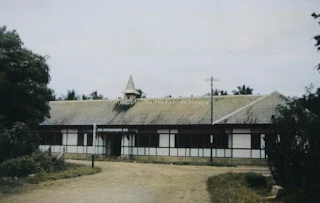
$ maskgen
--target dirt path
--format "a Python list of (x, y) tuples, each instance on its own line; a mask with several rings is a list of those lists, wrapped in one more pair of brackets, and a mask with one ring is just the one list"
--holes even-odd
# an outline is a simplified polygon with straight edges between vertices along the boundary
[[(209, 196), (206, 190), (206, 181), (209, 176), (227, 172), (249, 172), (247, 171), (259, 172), (269, 174), (265, 168), (257, 167), (220, 167), (198, 166), (184, 166), (134, 163), (112, 162), (96, 162), (96, 166), (103, 168), (101, 173), (89, 176), (85, 176), (72, 179), (59, 180), (41, 184), (34, 189), (28, 190), (21, 194), (5, 196), (0, 199), (1, 202), (17, 202), (52, 203), (71, 202), (120, 203), (131, 202), (129, 203), (158, 202), (209, 202)], [(90, 162), (82, 161), (71, 161), (75, 163), (90, 164)]]

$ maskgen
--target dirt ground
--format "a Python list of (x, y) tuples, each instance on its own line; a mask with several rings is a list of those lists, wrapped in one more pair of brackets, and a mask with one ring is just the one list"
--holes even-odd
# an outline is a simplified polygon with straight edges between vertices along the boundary
[[(206, 181), (209, 176), (229, 172), (256, 172), (265, 174), (269, 174), (268, 169), (261, 167), (221, 167), (199, 166), (185, 166), (152, 164), (130, 163), (116, 162), (96, 162), (95, 166), (102, 168), (102, 172), (94, 175), (78, 177), (78, 178), (60, 180), (42, 183), (34, 188), (26, 190), (22, 194), (8, 195), (0, 198), (0, 202), (23, 203), (29, 202), (40, 203), (54, 203), (71, 202), (120, 203), (131, 202), (129, 203), (158, 202), (209, 202), (209, 195), (206, 189)], [(90, 162), (84, 161), (72, 161), (73, 163), (90, 164)]]

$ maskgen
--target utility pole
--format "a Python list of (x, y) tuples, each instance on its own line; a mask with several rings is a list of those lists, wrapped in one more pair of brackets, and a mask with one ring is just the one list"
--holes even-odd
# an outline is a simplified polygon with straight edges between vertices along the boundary
[[(213, 82), (218, 81), (219, 81), (219, 78), (213, 78), (213, 76), (209, 77), (211, 78), (206, 79), (206, 81), (209, 81), (211, 86), (211, 95), (210, 93), (211, 97), (211, 120), (210, 124), (212, 125), (213, 121)], [(212, 151), (214, 139), (213, 141), (213, 136), (211, 133), (210, 137), (210, 141), (211, 145), (209, 146), (211, 146), (210, 153), (210, 163), (212, 163), (212, 158), (213, 154)]]
[(97, 127), (95, 123), (93, 125), (93, 136), (92, 140), (93, 138), (92, 142), (93, 140), (92, 151), (92, 168), (94, 168), (95, 153), (96, 151), (96, 133)]

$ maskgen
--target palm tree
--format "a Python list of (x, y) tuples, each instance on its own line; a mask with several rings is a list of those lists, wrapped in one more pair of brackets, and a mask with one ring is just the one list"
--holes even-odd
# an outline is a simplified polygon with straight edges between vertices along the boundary
[(78, 100), (79, 98), (76, 94), (75, 90), (73, 89), (74, 90), (69, 90), (68, 89), (67, 94), (64, 100)]
[(97, 91), (93, 91), (90, 95), (92, 100), (99, 100), (103, 99), (103, 95), (99, 94), (98, 93)]
[(253, 89), (248, 86), (244, 85), (242, 86), (238, 86), (237, 89), (239, 90), (233, 90), (233, 94), (236, 95), (252, 95), (253, 93)]

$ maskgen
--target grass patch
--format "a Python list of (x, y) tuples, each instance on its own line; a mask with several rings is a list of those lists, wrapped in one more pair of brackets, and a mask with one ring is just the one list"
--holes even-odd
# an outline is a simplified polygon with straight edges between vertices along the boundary
[(29, 185), (33, 184), (37, 184), (41, 182), (52, 180), (64, 179), (77, 177), (85, 175), (91, 175), (96, 173), (101, 172), (101, 168), (92, 168), (89, 166), (67, 163), (67, 168), (64, 170), (59, 171), (50, 173), (43, 172), (34, 174), (33, 176), (29, 176), (17, 179), (13, 178), (10, 178), (6, 180), (2, 179), (0, 179), (0, 193), (12, 193), (21, 192), (21, 190)]
[(224, 167), (238, 167), (234, 164), (224, 163), (215, 163), (197, 162), (182, 162), (184, 161), (176, 162), (163, 161), (147, 160), (140, 160), (135, 162), (140, 163), (147, 163), (160, 164), (164, 164), (181, 165), (186, 165), (203, 166), (207, 166)]
[(46, 181), (51, 180), (65, 179), (77, 177), (85, 175), (91, 175), (96, 173), (101, 172), (101, 168), (92, 168), (88, 166), (68, 163), (68, 168), (67, 170), (61, 171), (54, 173), (38, 173), (33, 176), (30, 176), (26, 178), (26, 182), (30, 184), (35, 184)]
[(268, 196), (268, 194), (274, 182), (272, 178), (268, 178), (263, 176), (259, 174), (251, 173), (228, 173), (210, 177), (207, 182), (207, 189), (211, 197), (211, 201), (215, 203), (231, 203), (235, 202), (242, 203), (252, 203), (263, 202), (262, 199), (264, 196)]

